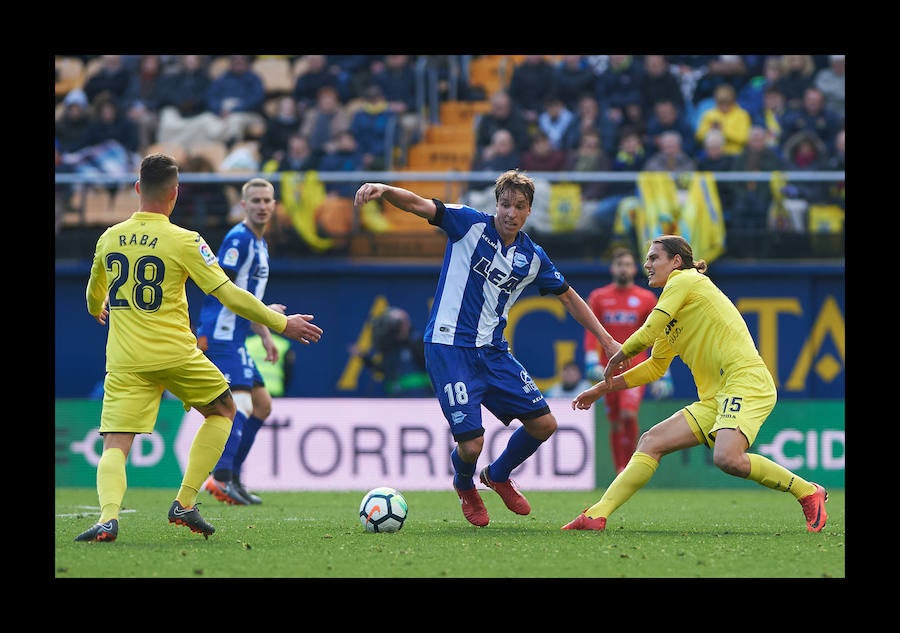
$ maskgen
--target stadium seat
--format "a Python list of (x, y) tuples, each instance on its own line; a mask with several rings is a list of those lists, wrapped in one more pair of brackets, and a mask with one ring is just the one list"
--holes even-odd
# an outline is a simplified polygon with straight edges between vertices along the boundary
[(410, 170), (421, 171), (468, 171), (471, 166), (475, 150), (474, 143), (419, 143), (409, 149), (407, 166)]
[(85, 80), (85, 66), (81, 59), (73, 57), (65, 57), (57, 56), (55, 59), (56, 79), (55, 84), (55, 94), (58, 99), (63, 97), (69, 92), (74, 89), (83, 87)]
[(253, 61), (252, 68), (260, 77), (263, 83), (264, 89), (267, 97), (279, 96), (289, 94), (293, 91), (294, 84), (293, 71), (289, 60), (282, 58), (264, 58)]
[(472, 86), (481, 88), (489, 95), (508, 86), (509, 75), (507, 71), (508, 61), (505, 55), (488, 55), (471, 60), (469, 67), (469, 82)]
[(466, 124), (472, 126), (474, 131), (475, 120), (477, 116), (490, 111), (490, 105), (489, 101), (447, 101), (440, 103), (439, 109), (440, 121), (442, 125), (459, 125)]
[(184, 146), (176, 142), (159, 142), (149, 145), (145, 154), (158, 153), (162, 153), (173, 157), (179, 165), (183, 168), (187, 162), (188, 154)]
[(188, 148), (188, 155), (201, 155), (208, 159), (216, 171), (219, 171), (221, 165), (228, 152), (225, 144), (220, 141), (207, 141), (193, 144)]
[(475, 145), (475, 132), (474, 125), (471, 123), (453, 124), (429, 125), (426, 129), (424, 141), (428, 143), (462, 143)]

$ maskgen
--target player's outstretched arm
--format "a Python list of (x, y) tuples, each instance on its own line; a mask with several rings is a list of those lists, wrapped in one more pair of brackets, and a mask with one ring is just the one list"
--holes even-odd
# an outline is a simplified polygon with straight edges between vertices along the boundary
[(435, 216), (437, 209), (433, 200), (424, 198), (408, 190), (381, 183), (364, 183), (357, 191), (354, 200), (354, 206), (361, 207), (372, 200), (383, 199), (401, 210), (406, 211), (427, 219), (431, 219)]

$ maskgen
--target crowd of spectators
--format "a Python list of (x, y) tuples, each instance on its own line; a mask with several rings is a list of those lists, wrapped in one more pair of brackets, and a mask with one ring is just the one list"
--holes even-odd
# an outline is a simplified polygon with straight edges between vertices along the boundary
[[(713, 171), (842, 170), (844, 166), (844, 55), (565, 55), (559, 56), (527, 55), (510, 68), (504, 87), (488, 95), (473, 88), (462, 77), (461, 97), (489, 101), (490, 109), (474, 119), (473, 170), (498, 171), (517, 166), (533, 171)], [(141, 155), (157, 143), (177, 143), (186, 147), (205, 142), (221, 142), (229, 150), (247, 140), (256, 141), (258, 169), (269, 172), (318, 169), (342, 171), (391, 169), (399, 150), (422, 140), (426, 122), (417, 106), (416, 55), (308, 55), (288, 58), (304, 65), (290, 92), (268, 96), (250, 55), (231, 55), (223, 72), (211, 74), (212, 57), (193, 55), (104, 55), (82, 86), (59, 96), (56, 120), (57, 170), (133, 169)], [(763, 227), (772, 196), (767, 182), (730, 182), (719, 187), (727, 225)], [(593, 205), (597, 223), (608, 227), (619, 199), (635, 193), (634, 182), (584, 183), (581, 195)], [(843, 183), (804, 182), (787, 185), (783, 195), (812, 204), (843, 204)], [(327, 190), (334, 195), (351, 196), (355, 183), (330, 183)], [(491, 183), (469, 183), (473, 189)], [(98, 56), (84, 56), (85, 64)]]

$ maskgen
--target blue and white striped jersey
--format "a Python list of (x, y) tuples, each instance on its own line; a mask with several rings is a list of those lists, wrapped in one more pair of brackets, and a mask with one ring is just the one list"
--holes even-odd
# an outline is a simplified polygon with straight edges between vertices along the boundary
[[(269, 274), (269, 264), (267, 244), (264, 238), (257, 239), (253, 232), (245, 223), (241, 222), (232, 227), (225, 236), (219, 252), (219, 264), (233, 278), (236, 285), (255, 295), (258, 299), (263, 300)], [(250, 331), (250, 321), (232, 312), (212, 295), (206, 295), (201, 311), (197, 331), (198, 337), (206, 336), (210, 348), (219, 347), (223, 344), (235, 347), (243, 346)]]
[(511, 246), (505, 248), (494, 224), (494, 216), (464, 205), (443, 203), (436, 199), (437, 212), (431, 223), (443, 229), (448, 234), (448, 241), (432, 308), (424, 334), (425, 342), (464, 347), (481, 347), (489, 345), (502, 350), (509, 349), (504, 333), (510, 308), (529, 284), (536, 283), (541, 294), (561, 294), (568, 289), (568, 284), (544, 250), (521, 230)]

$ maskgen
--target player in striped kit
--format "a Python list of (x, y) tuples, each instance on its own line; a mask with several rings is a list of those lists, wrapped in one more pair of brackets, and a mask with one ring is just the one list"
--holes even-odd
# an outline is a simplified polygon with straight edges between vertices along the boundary
[[(204, 488), (218, 500), (231, 505), (261, 504), (261, 498), (246, 489), (241, 479), (241, 468), (264, 421), (271, 414), (272, 400), (261, 375), (245, 345), (251, 331), (259, 335), (269, 360), (277, 363), (279, 352), (269, 329), (237, 315), (210, 294), (204, 299), (197, 331), (198, 345), (228, 379), (237, 408), (232, 428), (223, 452), (215, 468), (204, 484)], [(228, 231), (219, 250), (219, 263), (235, 284), (262, 300), (265, 292), (269, 274), (268, 249), (264, 234), (276, 210), (275, 187), (265, 179), (253, 178), (242, 185), (241, 205), (247, 217)], [(284, 314), (285, 304), (269, 304), (271, 309)]]
[(509, 170), (498, 177), (495, 184), (496, 213), (488, 214), (460, 204), (448, 204), (436, 199), (426, 199), (405, 189), (380, 183), (364, 183), (357, 191), (354, 204), (360, 207), (373, 199), (382, 199), (402, 210), (419, 216), (448, 233), (448, 241), (433, 304), (424, 335), (427, 371), (456, 444), (450, 456), (455, 472), (453, 485), (459, 497), (464, 516), (471, 524), (482, 527), (489, 523), (489, 515), (474, 482), (477, 461), (484, 446), (482, 404), (505, 425), (517, 418), (523, 423), (511, 436), (505, 449), (497, 459), (480, 470), (479, 481), (499, 494), (507, 507), (518, 515), (528, 515), (531, 507), (509, 475), (555, 433), (557, 421), (529, 373), (511, 353), (504, 332), (510, 308), (529, 284), (535, 283), (541, 294), (554, 294), (580, 324), (595, 335), (606, 353), (613, 356), (621, 347), (604, 328), (581, 296), (566, 281), (543, 249), (521, 230), (532, 209), (535, 182), (521, 170)]

